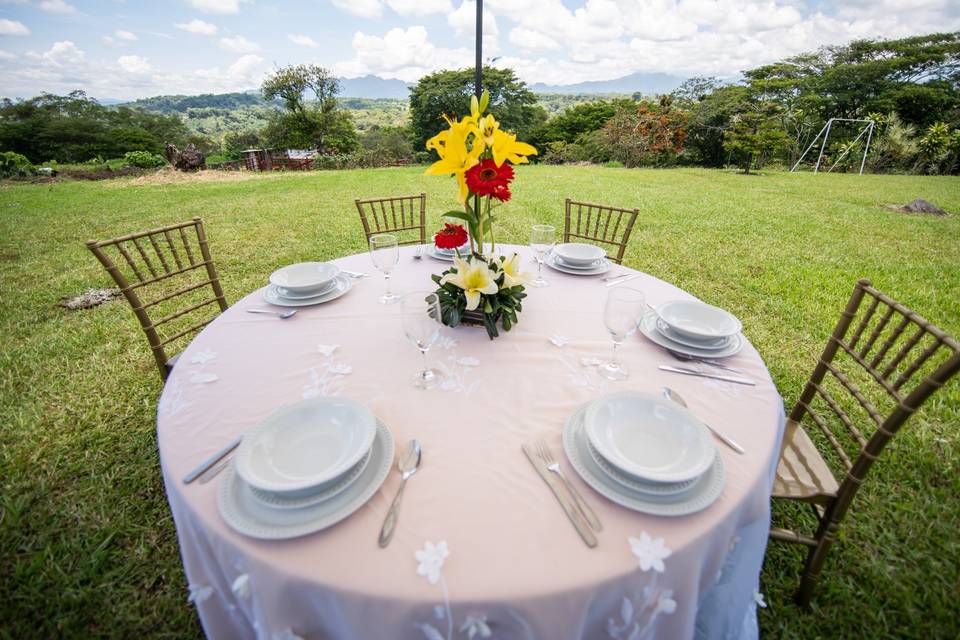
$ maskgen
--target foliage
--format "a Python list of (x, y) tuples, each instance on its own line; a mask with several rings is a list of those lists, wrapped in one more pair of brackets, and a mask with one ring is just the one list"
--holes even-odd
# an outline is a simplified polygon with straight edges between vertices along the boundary
[(6, 152), (0, 152), (0, 178), (23, 177), (33, 174), (34, 168), (27, 157), (14, 152), (8, 151)]
[(364, 150), (368, 151), (383, 159), (387, 163), (406, 161), (413, 161), (413, 147), (410, 140), (411, 133), (408, 127), (385, 126), (381, 127), (375, 125), (360, 135), (360, 144)]
[[(268, 100), (279, 99), (283, 101), (286, 112), (271, 114), (268, 124), (262, 134), (268, 146), (307, 149), (316, 148), (321, 154), (350, 152), (357, 147), (356, 130), (349, 114), (337, 110), (336, 95), (340, 90), (339, 81), (327, 69), (314, 65), (300, 64), (279, 68), (265, 79), (261, 88), (264, 98)], [(315, 103), (307, 104), (303, 95), (309, 90), (315, 95)]]
[(246, 130), (244, 131), (230, 132), (224, 135), (221, 147), (223, 153), (229, 158), (233, 160), (238, 160), (242, 158), (242, 152), (249, 149), (263, 148), (264, 143), (260, 132), (253, 130)]
[(746, 106), (731, 118), (730, 127), (724, 132), (724, 148), (732, 160), (747, 175), (752, 167), (761, 168), (767, 161), (787, 147), (789, 139), (778, 122), (778, 106), (773, 103), (762, 103)]
[(124, 159), (128, 165), (140, 168), (156, 168), (164, 166), (167, 164), (166, 160), (158, 154), (153, 154), (146, 151), (134, 151), (124, 154)]
[[(446, 126), (444, 115), (455, 119), (464, 115), (471, 96), (475, 93), (474, 80), (474, 69), (467, 69), (439, 71), (422, 77), (410, 92), (410, 118), (413, 135), (413, 143), (416, 148), (422, 148), (426, 141), (437, 134)], [(485, 66), (482, 71), (482, 86), (490, 95), (490, 106), (497, 114), (502, 127), (527, 139), (535, 127), (546, 119), (546, 112), (537, 103), (536, 97), (511, 69), (501, 69)]]
[(128, 151), (146, 151), (160, 154), (165, 143), (183, 144), (188, 136), (187, 129), (176, 115), (161, 115), (127, 107), (117, 108), (104, 107), (80, 91), (75, 91), (65, 96), (45, 94), (26, 100), (12, 101), (6, 98), (0, 104), (0, 149), (15, 151), (25, 156), (35, 163), (51, 160), (68, 163), (83, 162), (95, 156), (117, 157)]
[(673, 108), (671, 97), (663, 96), (657, 105), (642, 101), (639, 105), (618, 109), (614, 115), (603, 127), (603, 139), (606, 144), (610, 159), (621, 163), (626, 167), (649, 166), (666, 166), (674, 163), (678, 155), (683, 151), (686, 134), (686, 126), (689, 116), (686, 112)]
[(619, 110), (628, 110), (636, 108), (636, 103), (632, 99), (620, 98), (612, 100), (598, 100), (577, 104), (551, 118), (534, 132), (531, 140), (535, 140), (535, 145), (544, 145), (556, 142), (574, 143), (585, 134), (600, 130), (614, 115)]
[[(527, 297), (524, 286), (518, 285), (505, 287), (504, 282), (507, 274), (503, 267), (509, 258), (499, 256), (485, 261), (488, 268), (498, 275), (494, 281), (497, 287), (497, 293), (481, 296), (479, 311), (483, 316), (483, 324), (488, 336), (492, 340), (499, 336), (498, 326), (506, 332), (518, 323), (518, 315), (522, 310), (522, 300)], [(445, 275), (458, 273), (458, 267), (453, 266), (442, 274), (433, 274), (431, 277), (438, 286), (437, 293), (441, 310), (442, 323), (454, 329), (463, 322), (468, 304), (464, 290), (452, 282), (441, 282)]]

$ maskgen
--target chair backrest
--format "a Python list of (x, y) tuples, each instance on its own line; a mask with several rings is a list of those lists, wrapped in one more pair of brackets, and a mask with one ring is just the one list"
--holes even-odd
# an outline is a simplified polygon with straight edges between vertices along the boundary
[(925, 319), (871, 286), (868, 280), (859, 280), (849, 301), (812, 374), (790, 416), (794, 421), (806, 420), (812, 435), (828, 443), (825, 459), (835, 468), (839, 466), (844, 474), (837, 496), (837, 517), (842, 515), (873, 463), (900, 428), (926, 400), (960, 370), (960, 347), (956, 340)]
[(584, 240), (610, 245), (616, 249), (613, 253), (608, 252), (610, 259), (618, 264), (622, 263), (623, 256), (640, 209), (626, 209), (586, 202), (573, 201), (567, 197), (565, 204), (564, 242)]
[[(391, 233), (398, 234), (398, 245), (421, 244), (426, 243), (426, 194), (422, 193), (418, 195), (355, 200), (367, 240), (373, 235), (380, 233)], [(403, 232), (418, 232), (417, 234)]]
[[(201, 329), (228, 307), (209, 250), (201, 219), (194, 217), (191, 221), (102, 241), (89, 240), (86, 244), (110, 274), (131, 306), (147, 337), (162, 378), (166, 379), (169, 372), (168, 346), (177, 341), (184, 341)], [(204, 317), (199, 322), (195, 321), (198, 316)], [(214, 314), (209, 313), (215, 303)]]

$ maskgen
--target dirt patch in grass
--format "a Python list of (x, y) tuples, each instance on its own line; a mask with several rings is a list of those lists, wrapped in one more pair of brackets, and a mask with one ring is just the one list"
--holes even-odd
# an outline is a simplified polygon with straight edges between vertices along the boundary
[(233, 171), (205, 170), (194, 172), (183, 172), (170, 168), (165, 168), (132, 179), (118, 182), (109, 186), (114, 187), (191, 184), (245, 181), (265, 177), (265, 174), (248, 171)]

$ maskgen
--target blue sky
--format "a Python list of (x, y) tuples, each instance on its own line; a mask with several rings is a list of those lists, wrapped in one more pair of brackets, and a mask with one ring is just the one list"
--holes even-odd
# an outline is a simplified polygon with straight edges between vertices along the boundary
[[(79, 88), (98, 98), (134, 98), (167, 93), (225, 92), (257, 88), (266, 72), (278, 65), (305, 62), (323, 65), (346, 77), (371, 74), (411, 81), (437, 69), (472, 65), (475, 4), (462, 0), (119, 0), (0, 0), (0, 95), (23, 98), (44, 91), (63, 93)], [(745, 69), (828, 44), (844, 43), (854, 38), (895, 37), (960, 29), (960, 3), (953, 0), (849, 0), (832, 2), (807, 0), (485, 0), (485, 52), (499, 66), (511, 66), (525, 81), (558, 84), (619, 77), (636, 71), (732, 77)]]

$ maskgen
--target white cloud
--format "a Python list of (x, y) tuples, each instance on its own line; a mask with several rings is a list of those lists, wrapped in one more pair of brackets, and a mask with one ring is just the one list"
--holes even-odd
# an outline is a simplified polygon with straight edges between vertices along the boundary
[(215, 25), (199, 19), (194, 19), (186, 23), (176, 23), (174, 27), (192, 34), (210, 36), (215, 35), (218, 31), (218, 27)]
[(16, 59), (17, 57), (16, 55), (10, 52), (4, 50), (0, 50), (0, 61), (10, 61)]
[(429, 15), (435, 13), (446, 13), (452, 10), (450, 0), (385, 0), (391, 9), (402, 16), (415, 16), (417, 17)]
[(560, 49), (560, 44), (555, 40), (549, 36), (537, 31), (523, 27), (514, 27), (509, 34), (509, 39), (512, 44), (526, 51), (537, 51), (556, 50)]
[(82, 64), (85, 60), (85, 53), (80, 49), (71, 41), (59, 41), (54, 43), (49, 50), (40, 54), (33, 52), (26, 53), (26, 57), (47, 66), (60, 67), (73, 67)]
[(77, 8), (62, 0), (42, 0), (38, 5), (40, 9), (46, 12), (64, 14), (77, 14)]
[(0, 36), (26, 36), (30, 34), (30, 30), (21, 22), (7, 19), (0, 19)]
[(257, 55), (251, 54), (241, 56), (228, 70), (228, 74), (231, 78), (244, 79), (253, 79), (256, 75), (257, 69), (262, 68), (263, 58)]
[[(475, 37), (476, 11), (476, 3), (471, 0), (465, 0), (457, 9), (447, 13), (447, 23), (454, 28), (455, 34), (460, 39), (468, 40), (472, 43)], [(495, 14), (485, 6), (483, 16), (483, 49), (484, 57), (488, 58), (499, 54), (499, 30)]]
[(146, 58), (136, 55), (129, 55), (125, 56), (120, 56), (117, 60), (118, 65), (126, 72), (134, 74), (143, 74), (152, 71), (152, 67), (149, 63)]
[(331, 0), (332, 4), (336, 7), (358, 17), (371, 19), (383, 17), (383, 4), (381, 0)]
[(288, 40), (295, 44), (312, 48), (316, 48), (319, 47), (319, 44), (309, 36), (301, 34), (288, 34)]
[(135, 41), (138, 39), (135, 34), (129, 31), (123, 30), (115, 30), (114, 35), (118, 40), (127, 41)]
[(355, 54), (354, 58), (334, 64), (333, 69), (335, 73), (351, 77), (368, 74), (375, 74), (388, 78), (395, 78), (407, 81), (415, 81), (425, 74), (444, 68), (459, 68), (473, 64), (473, 49), (464, 47), (455, 49), (437, 47), (429, 41), (426, 29), (422, 26), (416, 25), (407, 29), (397, 28), (390, 29), (383, 37), (356, 32), (351, 43)]
[(241, 0), (189, 0), (192, 7), (204, 13), (217, 14), (235, 14), (239, 12)]
[(225, 37), (220, 39), (220, 48), (233, 53), (250, 53), (260, 51), (261, 47), (256, 43), (250, 41), (242, 36), (238, 35), (234, 37)]

